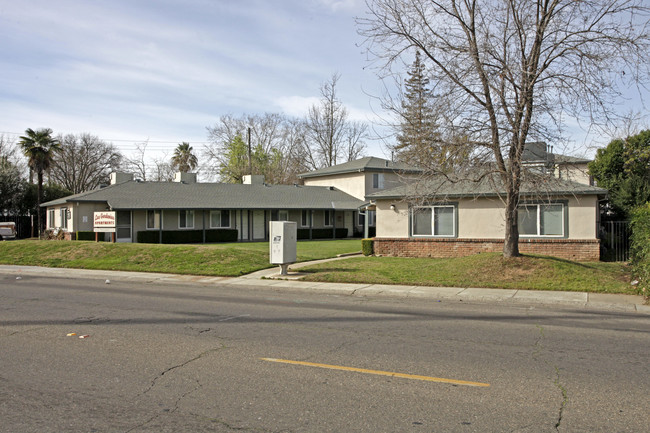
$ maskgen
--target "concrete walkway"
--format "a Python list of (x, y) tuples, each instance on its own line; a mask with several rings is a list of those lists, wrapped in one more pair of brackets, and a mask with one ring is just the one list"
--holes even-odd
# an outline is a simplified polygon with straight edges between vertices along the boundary
[(287, 276), (281, 276), (279, 267), (259, 271), (238, 278), (194, 276), (170, 274), (52, 268), (25, 266), (0, 265), (0, 274), (11, 275), (19, 279), (26, 275), (71, 278), (78, 277), (102, 279), (104, 283), (114, 281), (178, 284), (189, 283), (194, 284), (251, 287), (333, 294), (344, 296), (367, 297), (413, 298), (439, 302), (461, 302), (559, 306), (622, 312), (634, 312), (650, 316), (650, 306), (645, 305), (642, 296), (578, 292), (480, 288), (466, 288), (365, 284), (349, 284), (300, 281), (303, 274), (298, 271), (301, 267), (342, 258), (315, 261), (291, 265)]

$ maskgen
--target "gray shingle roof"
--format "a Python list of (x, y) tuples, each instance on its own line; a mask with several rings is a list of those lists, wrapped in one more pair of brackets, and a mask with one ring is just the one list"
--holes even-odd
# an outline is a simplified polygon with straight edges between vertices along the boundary
[[(410, 184), (374, 193), (365, 197), (369, 200), (386, 199), (402, 199), (408, 197), (448, 198), (477, 197), (485, 197), (501, 195), (505, 195), (505, 190), (497, 176), (488, 176), (479, 181), (463, 180), (452, 182), (442, 177), (431, 178)], [(581, 195), (605, 195), (608, 190), (568, 180), (549, 177), (547, 178), (539, 178), (532, 182), (523, 182), (519, 193), (524, 196), (537, 196), (541, 197), (552, 196)]]
[(299, 175), (300, 178), (307, 178), (347, 173), (370, 171), (375, 172), (390, 172), (413, 173), (421, 173), (422, 170), (406, 164), (375, 157), (366, 157), (357, 160), (305, 173)]
[(341, 191), (324, 187), (279, 185), (256, 185), (209, 183), (151, 182), (128, 181), (126, 182), (44, 203), (43, 207), (73, 202), (106, 202), (113, 209), (133, 210), (138, 209), (325, 209), (356, 210), (363, 202)]

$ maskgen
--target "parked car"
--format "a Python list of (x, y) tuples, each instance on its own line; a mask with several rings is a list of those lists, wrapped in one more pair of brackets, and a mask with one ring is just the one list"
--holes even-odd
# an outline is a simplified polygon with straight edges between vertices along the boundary
[(0, 241), (5, 240), (16, 240), (16, 224), (13, 222), (0, 222)]

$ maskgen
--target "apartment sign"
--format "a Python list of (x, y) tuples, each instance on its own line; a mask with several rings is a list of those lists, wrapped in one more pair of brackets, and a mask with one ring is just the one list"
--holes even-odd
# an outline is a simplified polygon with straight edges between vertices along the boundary
[(112, 211), (103, 211), (101, 212), (94, 212), (94, 232), (115, 232), (116, 222), (116, 212)]

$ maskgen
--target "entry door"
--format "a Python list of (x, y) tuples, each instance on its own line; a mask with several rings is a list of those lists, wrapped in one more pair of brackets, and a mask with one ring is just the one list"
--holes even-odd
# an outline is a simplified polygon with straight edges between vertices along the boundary
[(252, 215), (253, 219), (253, 240), (265, 240), (265, 210), (254, 210)]
[(119, 242), (129, 243), (132, 242), (132, 237), (131, 233), (132, 229), (131, 215), (131, 211), (116, 211), (116, 241)]

